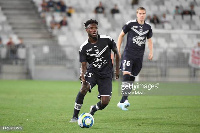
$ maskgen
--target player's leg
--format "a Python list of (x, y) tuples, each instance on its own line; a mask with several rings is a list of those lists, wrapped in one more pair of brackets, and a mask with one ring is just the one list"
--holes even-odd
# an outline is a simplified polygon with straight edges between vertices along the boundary
[[(128, 101), (128, 95), (131, 91), (131, 89), (126, 89), (126, 94), (122, 95), (122, 97), (120, 101), (117, 105), (117, 106), (123, 110), (129, 110), (126, 108), (130, 106), (130, 103)], [(126, 71), (124, 71), (123, 74), (122, 84), (123, 84), (130, 81), (132, 76), (131, 77), (131, 73)]]
[(95, 76), (94, 78), (93, 74), (89, 73), (87, 73), (85, 77), (86, 81), (86, 82), (83, 83), (82, 81), (82, 85), (81, 88), (77, 95), (75, 102), (73, 117), (70, 122), (76, 122), (78, 118), (78, 115), (81, 109), (83, 102), (84, 98), (88, 91), (92, 91), (91, 90), (95, 85), (96, 84), (95, 81)]
[(101, 100), (95, 105), (91, 106), (90, 110), (90, 114), (94, 115), (94, 113), (98, 110), (102, 110), (109, 104), (112, 92), (112, 78), (107, 78), (103, 79), (100, 79), (97, 81), (99, 94), (100, 94), (100, 98)]
[[(131, 73), (130, 72), (124, 71), (123, 73), (123, 77), (122, 82), (129, 82), (131, 77)], [(127, 101), (128, 99), (128, 95), (123, 95), (120, 101), (120, 103), (124, 103), (126, 99)]]
[[(135, 76), (134, 76), (129, 73), (124, 73), (123, 71), (123, 82), (128, 82), (126, 81), (130, 82), (134, 82), (135, 80)], [(127, 91), (128, 94), (126, 95), (123, 95), (120, 101), (120, 103), (124, 103), (127, 99), (128, 101), (128, 95), (129, 93), (133, 90), (130, 89), (128, 90)]]
[[(125, 77), (126, 74), (130, 74), (129, 80), (132, 84), (135, 80), (135, 76), (137, 76), (141, 70), (142, 68), (142, 64), (143, 58), (137, 58), (133, 60), (131, 60), (132, 64), (131, 62), (132, 65), (131, 66), (132, 68), (131, 73), (123, 72), (123, 81), (124, 83), (127, 79), (128, 82), (128, 78)], [(126, 108), (130, 106), (130, 103), (128, 101), (128, 95), (124, 95), (121, 100), (119, 104), (118, 102), (118, 107), (119, 107), (123, 110), (127, 110)], [(133, 90), (129, 89), (130, 92)], [(129, 95), (129, 92), (128, 93)]]
[(75, 102), (74, 110), (73, 117), (70, 122), (76, 122), (78, 119), (78, 115), (81, 109), (83, 102), (85, 96), (90, 89), (90, 84), (86, 82), (81, 84), (83, 85), (82, 86), (80, 90), (77, 95)]
[(95, 105), (91, 106), (90, 110), (90, 114), (93, 115), (94, 115), (94, 113), (98, 110), (102, 110), (108, 105), (110, 100), (110, 96), (101, 96), (101, 101), (100, 101)]
[[(133, 64), (133, 60), (128, 58), (124, 56), (120, 67), (123, 72), (122, 83), (123, 84), (127, 84), (125, 83), (130, 82), (131, 78), (132, 79), (131, 75), (132, 75), (131, 73)], [(125, 106), (124, 104), (126, 100), (127, 102), (128, 98), (128, 95), (131, 91), (131, 89), (126, 89), (126, 92), (127, 94), (122, 95), (122, 97), (120, 101), (117, 105), (117, 106), (123, 110), (129, 110), (125, 107), (127, 107), (131, 104), (130, 103)]]

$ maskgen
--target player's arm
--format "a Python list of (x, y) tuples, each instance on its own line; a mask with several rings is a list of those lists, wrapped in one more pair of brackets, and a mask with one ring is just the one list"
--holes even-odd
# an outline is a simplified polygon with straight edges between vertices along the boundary
[(81, 69), (80, 80), (83, 82), (85, 82), (85, 75), (87, 68), (87, 62), (81, 62)]
[(149, 54), (148, 59), (151, 60), (153, 59), (153, 43), (151, 38), (150, 38), (147, 40), (148, 42)]
[(116, 60), (115, 58), (116, 64), (116, 71), (115, 69), (116, 79), (120, 78), (119, 77), (119, 60), (120, 56), (119, 58), (119, 53), (116, 47), (113, 49), (113, 51), (115, 55)]
[(117, 47), (119, 56), (121, 59), (121, 55), (120, 50), (123, 39), (125, 34), (123, 30), (122, 30), (118, 38)]

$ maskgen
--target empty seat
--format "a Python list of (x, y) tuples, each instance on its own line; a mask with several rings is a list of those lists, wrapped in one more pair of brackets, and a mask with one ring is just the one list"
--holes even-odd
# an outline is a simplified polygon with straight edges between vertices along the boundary
[(161, 37), (158, 37), (157, 39), (157, 43), (160, 47), (165, 48), (169, 47), (168, 46), (167, 42), (166, 42), (165, 38)]
[(50, 26), (50, 21), (51, 23), (52, 17), (50, 16), (46, 16), (45, 20), (46, 18), (46, 25), (49, 26)]
[(190, 28), (191, 27), (187, 24), (182, 23), (184, 24), (182, 24), (182, 29), (185, 30), (189, 30)]
[(169, 21), (173, 21), (174, 20), (174, 16), (171, 14), (166, 14), (166, 19)]
[(122, 14), (118, 13), (119, 14), (114, 14), (114, 19), (117, 20), (122, 20), (123, 18)]
[(93, 19), (97, 18), (96, 17), (94, 13), (88, 13), (88, 18)]
[(75, 31), (73, 32), (75, 37), (76, 38), (79, 45), (83, 43), (83, 42), (87, 39), (83, 37), (85, 36), (81, 33), (83, 32), (81, 32), (77, 30), (78, 31)]
[(170, 42), (169, 45), (170, 48), (177, 48), (177, 46), (178, 46), (176, 42)]
[(187, 39), (188, 39), (188, 35), (186, 34), (180, 34), (180, 38), (184, 40)]
[(176, 15), (174, 16), (175, 20), (175, 21), (180, 22), (182, 22), (182, 15)]
[(200, 13), (200, 6), (198, 6), (194, 7), (194, 8), (196, 15), (198, 15), (199, 17)]
[(169, 23), (164, 23), (164, 29), (169, 30), (173, 29), (172, 28), (172, 25)]
[(24, 48), (18, 48), (17, 53), (17, 57), (20, 59), (25, 59), (26, 57), (26, 49)]
[(58, 41), (59, 45), (66, 45), (67, 41), (67, 37), (64, 35), (59, 35), (58, 37)]
[(69, 27), (67, 26), (62, 26), (60, 30), (62, 33), (66, 35), (66, 34), (70, 32)]
[(167, 12), (167, 10), (166, 6), (162, 5), (159, 5), (159, 8), (160, 12), (165, 13)]
[(1, 47), (0, 50), (0, 55), (1, 59), (5, 59), (6, 57), (7, 50), (6, 47)]
[(192, 24), (191, 26), (190, 24), (190, 29), (193, 30), (199, 30), (199, 26), (195, 25), (197, 24)]
[(189, 15), (183, 15), (183, 20), (186, 21), (190, 21), (191, 20), (191, 16)]
[(157, 24), (155, 25), (156, 29), (163, 29), (163, 24)]
[(157, 5), (151, 5), (150, 7), (151, 11), (156, 12), (159, 10)]
[(193, 15), (192, 18), (192, 20), (199, 21), (200, 19), (198, 15)]
[(180, 35), (178, 34), (171, 34), (171, 37), (173, 41), (180, 39)]

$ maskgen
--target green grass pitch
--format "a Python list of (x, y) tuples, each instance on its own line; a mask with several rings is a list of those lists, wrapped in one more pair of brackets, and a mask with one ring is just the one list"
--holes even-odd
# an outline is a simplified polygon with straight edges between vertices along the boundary
[[(0, 80), (0, 127), (5, 126), (19, 126), (23, 127), (23, 130), (13, 132), (40, 133), (97, 133), (95, 132), (103, 133), (120, 133), (124, 132), (137, 133), (158, 133), (162, 132), (177, 133), (196, 133), (200, 132), (200, 96), (130, 96), (129, 100), (131, 104), (128, 111), (122, 111), (116, 106), (121, 97), (118, 93), (118, 86), (117, 82), (113, 82), (113, 95), (110, 103), (104, 110), (96, 112), (94, 116), (95, 120), (94, 126), (88, 129), (81, 128), (75, 123), (70, 123), (69, 121), (72, 117), (75, 98), (80, 88), (80, 82), (64, 81), (42, 81), (22, 80), (14, 81)], [(98, 93), (97, 88), (94, 88), (92, 93), (88, 93), (85, 99), (80, 113), (89, 112), (90, 106), (96, 104), (98, 101), (97, 97)], [(171, 88), (181, 87), (186, 89), (195, 88), (200, 89), (200, 83), (160, 83), (160, 87)], [(2, 130), (0, 132), (7, 132)]]

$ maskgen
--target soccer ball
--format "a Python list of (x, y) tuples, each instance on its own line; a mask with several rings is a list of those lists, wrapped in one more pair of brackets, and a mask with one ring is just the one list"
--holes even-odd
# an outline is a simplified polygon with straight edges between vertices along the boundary
[(82, 113), (78, 118), (78, 125), (82, 128), (89, 128), (94, 125), (94, 119), (92, 115), (88, 113)]

